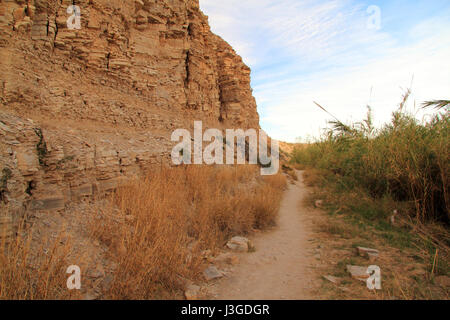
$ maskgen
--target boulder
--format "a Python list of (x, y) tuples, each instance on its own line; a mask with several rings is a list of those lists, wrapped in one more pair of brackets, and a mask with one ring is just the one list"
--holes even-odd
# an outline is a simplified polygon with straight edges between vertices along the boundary
[(205, 269), (203, 273), (206, 280), (209, 281), (223, 277), (223, 275), (215, 266), (211, 266), (206, 269)]
[(368, 272), (367, 274), (367, 267), (348, 265), (347, 266), (347, 271), (351, 274), (352, 278), (363, 281), (365, 282), (369, 277), (370, 276)]
[(362, 247), (358, 247), (356, 248), (359, 255), (360, 256), (368, 258), (371, 262), (375, 261), (377, 258), (379, 254), (379, 251), (375, 249), (368, 248)]
[(226, 245), (229, 249), (238, 252), (248, 252), (249, 250), (249, 241), (248, 239), (244, 237), (236, 236), (237, 237), (233, 237)]
[(186, 300), (199, 300), (201, 288), (199, 286), (191, 284), (186, 289), (184, 293)]
[(334, 276), (328, 275), (324, 276), (323, 277), (323, 278), (335, 284), (339, 284), (341, 280), (340, 278)]
[(231, 253), (223, 253), (217, 256), (218, 257), (213, 258), (213, 262), (219, 264), (224, 264), (235, 265), (239, 264), (239, 258), (235, 255)]

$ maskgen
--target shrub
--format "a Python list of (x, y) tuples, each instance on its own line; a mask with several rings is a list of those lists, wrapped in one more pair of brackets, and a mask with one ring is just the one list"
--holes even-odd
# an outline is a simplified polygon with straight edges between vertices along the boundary
[(450, 202), (448, 190), (450, 128), (448, 110), (436, 114), (430, 121), (422, 123), (403, 109), (408, 97), (409, 91), (404, 97), (399, 109), (393, 114), (391, 123), (385, 125), (379, 130), (373, 129), (370, 108), (367, 118), (363, 122), (347, 125), (338, 121), (332, 122), (333, 126), (320, 140), (304, 148), (294, 150), (293, 157), (295, 162), (321, 169), (329, 170), (339, 178), (341, 183), (349, 189), (363, 187), (373, 198), (381, 198), (388, 195), (399, 201), (409, 202), (414, 208), (414, 217), (421, 222), (428, 220), (439, 220), (449, 222)]

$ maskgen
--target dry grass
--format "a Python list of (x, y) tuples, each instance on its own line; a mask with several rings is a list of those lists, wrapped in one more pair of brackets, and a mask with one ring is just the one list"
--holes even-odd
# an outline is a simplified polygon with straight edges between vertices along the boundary
[(285, 163), (283, 164), (282, 165), (282, 171), (286, 174), (288, 175), (289, 179), (293, 180), (294, 181), (298, 181), (298, 177), (296, 171), (289, 165)]
[[(206, 249), (214, 249), (222, 246), (231, 236), (248, 234), (255, 229), (261, 229), (274, 224), (280, 198), (286, 182), (284, 176), (257, 177), (257, 167), (206, 167), (190, 166), (170, 169), (164, 168), (158, 172), (151, 173), (143, 180), (135, 181), (127, 187), (121, 188), (113, 195), (109, 211), (97, 217), (92, 226), (93, 235), (108, 247), (111, 258), (118, 263), (111, 286), (104, 296), (111, 299), (150, 299), (173, 298), (179, 289), (183, 289), (183, 279), (198, 279), (202, 263), (201, 252)], [(119, 209), (114, 212), (113, 208)]]
[(328, 173), (324, 170), (317, 169), (311, 168), (305, 168), (303, 174), (303, 180), (306, 185), (306, 186), (310, 187), (314, 186), (319, 185), (324, 181), (324, 176)]
[(33, 238), (31, 233), (24, 232), (26, 229), (23, 222), (19, 228), (18, 235), (14, 240), (7, 243), (4, 239), (0, 241), (0, 300), (9, 299), (31, 300), (52, 299), (69, 299), (77, 295), (77, 292), (69, 291), (65, 286), (67, 278), (66, 270), (69, 265), (68, 258), (71, 248), (70, 241), (62, 245), (63, 232), (59, 234), (53, 239), (46, 239), (41, 243), (33, 243)]
[[(258, 166), (219, 167), (190, 166), (174, 168), (162, 168), (150, 173), (147, 177), (132, 182), (127, 186), (119, 189), (105, 200), (91, 206), (87, 213), (90, 218), (86, 221), (89, 226), (87, 242), (100, 244), (105, 253), (101, 261), (93, 262), (107, 265), (105, 276), (110, 278), (110, 285), (102, 287), (101, 298), (116, 299), (166, 299), (179, 298), (187, 279), (198, 280), (203, 265), (202, 251), (206, 249), (214, 250), (222, 247), (231, 236), (248, 234), (257, 229), (262, 229), (274, 224), (283, 190), (286, 185), (285, 175), (261, 177)], [(75, 260), (84, 271), (91, 262), (83, 251), (90, 251), (84, 246), (71, 246), (63, 232), (44, 241), (34, 239), (30, 230), (22, 227), (14, 241), (0, 248), (0, 299), (80, 299), (79, 292), (66, 290), (67, 268)]]

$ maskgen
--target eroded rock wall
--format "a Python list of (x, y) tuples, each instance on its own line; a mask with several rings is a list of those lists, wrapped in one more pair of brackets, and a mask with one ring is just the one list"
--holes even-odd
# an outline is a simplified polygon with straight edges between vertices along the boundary
[[(20, 217), (24, 210), (55, 210), (63, 208), (67, 202), (114, 188), (122, 182), (168, 160), (171, 148), (170, 135), (175, 128), (191, 128), (194, 120), (203, 120), (205, 127), (259, 129), (259, 120), (250, 85), (250, 70), (226, 42), (210, 31), (207, 18), (200, 10), (198, 0), (82, 0), (78, 1), (56, 0), (0, 0), (0, 171), (0, 195), (2, 207), (11, 209), (16, 217)], [(81, 30), (67, 29), (67, 7), (74, 3), (81, 8)]]

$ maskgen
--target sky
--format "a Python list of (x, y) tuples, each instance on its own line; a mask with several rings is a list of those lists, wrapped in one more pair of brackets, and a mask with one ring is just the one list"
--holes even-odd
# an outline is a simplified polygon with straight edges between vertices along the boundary
[(375, 123), (378, 127), (390, 120), (392, 112), (396, 109), (406, 89), (411, 88), (412, 92), (409, 108), (419, 119), (425, 119), (431, 111), (420, 111), (420, 103), (435, 99), (450, 99), (450, 0), (327, 0), (200, 0), (201, 9), (208, 16), (212, 31), (231, 44), (247, 65), (252, 69), (251, 80), (254, 95), (257, 102), (261, 126), (272, 138), (290, 142), (307, 141), (319, 137), (332, 118), (315, 105), (314, 100), (343, 122), (361, 121), (367, 113), (367, 105), (371, 106)]

